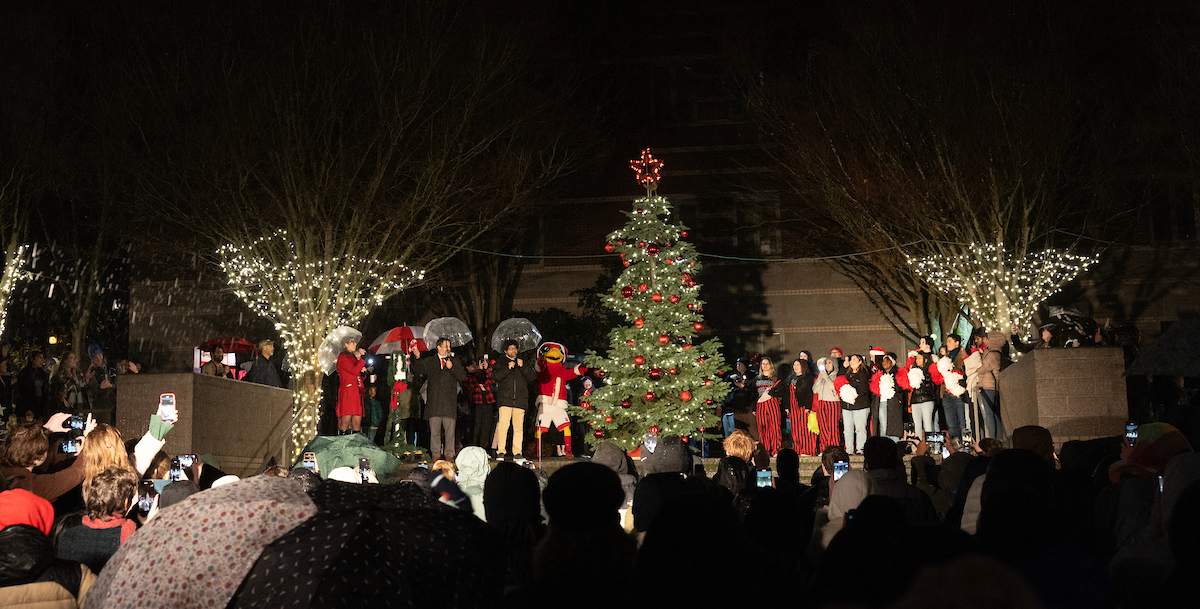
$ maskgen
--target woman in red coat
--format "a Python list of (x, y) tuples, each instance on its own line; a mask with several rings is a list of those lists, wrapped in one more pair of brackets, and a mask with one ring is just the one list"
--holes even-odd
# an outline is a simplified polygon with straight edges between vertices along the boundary
[(350, 337), (344, 344), (344, 351), (338, 356), (337, 369), (339, 380), (337, 411), (339, 435), (345, 435), (360, 431), (363, 412), (363, 383), (360, 374), (366, 364), (362, 357), (366, 350), (358, 347), (357, 338)]

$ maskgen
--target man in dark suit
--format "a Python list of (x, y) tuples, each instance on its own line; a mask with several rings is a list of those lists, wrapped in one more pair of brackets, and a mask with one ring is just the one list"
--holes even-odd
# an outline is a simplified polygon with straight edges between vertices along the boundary
[(430, 422), (431, 455), (453, 460), (455, 453), (455, 427), (457, 415), (458, 393), (466, 376), (466, 370), (452, 353), (449, 339), (441, 338), (436, 342), (436, 357), (422, 358), (419, 350), (414, 343), (410, 351), (414, 360), (412, 367), (413, 372), (426, 376), (426, 397), (425, 418)]

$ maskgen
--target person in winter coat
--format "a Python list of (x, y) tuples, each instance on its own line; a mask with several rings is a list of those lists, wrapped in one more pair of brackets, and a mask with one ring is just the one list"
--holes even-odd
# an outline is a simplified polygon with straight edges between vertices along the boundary
[(55, 541), (59, 558), (80, 562), (86, 565), (94, 572), (98, 573), (121, 546), (137, 529), (136, 523), (125, 517), (136, 500), (139, 480), (138, 475), (129, 469), (114, 465), (95, 475), (85, 494), (86, 514), (65, 517)]
[(915, 433), (918, 438), (924, 438), (924, 433), (936, 431), (933, 420), (934, 408), (934, 403), (938, 396), (939, 386), (933, 382), (930, 373), (930, 369), (933, 364), (932, 355), (924, 351), (918, 351), (913, 357), (911, 365), (905, 370), (898, 373), (897, 378), (902, 387), (910, 391), (910, 401)]
[(518, 357), (518, 347), (515, 340), (507, 340), (503, 345), (504, 351), (503, 356), (492, 369), (493, 391), (499, 411), (499, 420), (496, 432), (497, 456), (503, 460), (508, 454), (507, 444), (511, 425), (512, 431), (512, 451), (516, 459), (523, 459), (522, 450), (525, 411), (529, 402), (529, 386), (536, 378), (534, 367)]
[(841, 402), (835, 383), (837, 376), (838, 366), (835, 360), (828, 358), (819, 358), (817, 362), (818, 374), (813, 382), (812, 388), (813, 396), (813, 410), (817, 413), (819, 430), (819, 443), (822, 448), (835, 445), (841, 445), (842, 439), (839, 429), (839, 424), (842, 420)]
[(852, 354), (848, 361), (848, 370), (844, 376), (848, 386), (854, 389), (853, 402), (843, 401), (842, 408), (844, 441), (846, 450), (851, 451), (855, 454), (861, 454), (869, 436), (868, 429), (868, 421), (872, 397), (870, 389), (871, 376), (862, 356), (858, 354)]
[(773, 362), (768, 358), (763, 357), (760, 363), (760, 370), (755, 382), (756, 391), (758, 395), (755, 410), (755, 416), (762, 444), (770, 456), (774, 456), (779, 450), (781, 443), (781, 429), (780, 400), (772, 393), (772, 389), (780, 385)]
[(904, 403), (896, 381), (896, 354), (887, 352), (880, 360), (880, 369), (873, 374), (870, 386), (871, 391), (878, 403), (877, 410), (879, 417), (877, 424), (877, 435), (888, 437), (895, 441), (903, 435), (903, 423)]
[(345, 339), (343, 352), (339, 354), (337, 362), (337, 372), (339, 380), (338, 399), (336, 413), (338, 420), (338, 435), (346, 435), (361, 431), (361, 419), (363, 415), (363, 396), (364, 386), (360, 374), (366, 364), (364, 359), (365, 349), (358, 347), (358, 338), (352, 336)]
[(88, 592), (96, 578), (94, 572), (80, 563), (56, 558), (54, 545), (48, 537), (53, 521), (54, 512), (49, 502), (24, 490), (15, 489), (0, 492), (0, 590), (0, 605), (7, 607), (35, 607), (49, 609), (77, 609), (83, 607)]
[(731, 406), (734, 430), (726, 430), (730, 435), (737, 429), (745, 430), (756, 442), (761, 438), (756, 417), (754, 413), (758, 395), (756, 389), (756, 377), (748, 362), (745, 358), (739, 358), (736, 363), (737, 373), (726, 377), (733, 385), (725, 400)]
[(976, 374), (983, 414), (983, 428), (984, 437), (1004, 440), (1006, 433), (1000, 414), (998, 395), (998, 378), (1002, 359), (1001, 352), (1006, 342), (1004, 333), (993, 331), (987, 333), (987, 350), (982, 356), (980, 366)]
[(484, 502), (484, 491), (486, 479), (490, 471), (488, 455), (483, 448), (476, 446), (465, 447), (459, 454), (456, 463), (458, 470), (456, 481), (459, 487), (470, 499), (471, 506), (475, 515), (486, 522), (486, 516)]
[(436, 355), (423, 359), (415, 342), (410, 350), (417, 361), (412, 366), (414, 373), (426, 375), (426, 402), (425, 417), (430, 423), (431, 454), (452, 461), (455, 454), (458, 393), (466, 376), (465, 368), (452, 353), (449, 338), (440, 338), (436, 344)]
[(624, 502), (619, 510), (623, 528), (630, 529), (625, 525), (628, 511), (632, 503), (638, 480), (637, 471), (631, 460), (622, 449), (612, 442), (606, 441), (597, 446), (592, 457), (593, 462), (607, 467), (618, 475), (625, 498)]
[[(943, 411), (949, 435), (953, 437), (961, 437), (964, 429), (969, 427), (969, 419), (966, 415), (966, 408), (961, 396), (965, 390), (964, 377), (960, 376), (956, 382), (944, 378), (941, 389)], [(961, 338), (958, 334), (952, 333), (945, 336), (945, 345), (948, 351), (945, 357), (950, 360), (950, 369), (960, 375), (964, 375), (966, 351), (961, 345)], [(957, 387), (950, 387), (951, 382), (957, 383)]]
[(771, 392), (787, 410), (794, 450), (801, 455), (814, 456), (820, 454), (819, 435), (809, 429), (808, 419), (812, 404), (812, 378), (809, 373), (809, 362), (802, 359), (795, 359), (792, 365), (793, 373), (772, 389)]

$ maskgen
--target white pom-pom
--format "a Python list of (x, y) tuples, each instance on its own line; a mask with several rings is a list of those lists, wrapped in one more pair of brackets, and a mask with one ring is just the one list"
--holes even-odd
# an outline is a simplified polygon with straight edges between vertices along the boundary
[(960, 384), (964, 376), (960, 373), (952, 371), (944, 374), (945, 386), (946, 388), (953, 396), (958, 397), (962, 395), (967, 390)]
[(909, 369), (907, 373), (910, 386), (915, 389), (919, 387), (926, 377), (920, 368), (915, 367)]
[(937, 368), (942, 374), (944, 376), (952, 371), (953, 364), (949, 357), (941, 357), (937, 362)]
[(879, 386), (881, 399), (885, 401), (892, 399), (895, 395), (895, 390), (896, 388), (893, 376), (889, 374), (883, 374), (880, 378)]
[(841, 387), (839, 391), (839, 395), (842, 400), (847, 403), (854, 403), (858, 397), (858, 392), (853, 386), (846, 384)]

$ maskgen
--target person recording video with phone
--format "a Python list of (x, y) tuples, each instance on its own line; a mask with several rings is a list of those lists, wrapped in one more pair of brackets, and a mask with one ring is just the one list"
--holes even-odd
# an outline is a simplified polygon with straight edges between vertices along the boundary
[[(7, 481), (9, 488), (25, 489), (48, 501), (53, 501), (83, 483), (85, 472), (83, 460), (77, 459), (67, 467), (53, 473), (45, 474), (35, 473), (33, 469), (50, 460), (60, 460), (74, 456), (51, 450), (50, 433), (70, 434), (71, 428), (66, 426), (71, 416), (66, 413), (56, 413), (43, 427), (30, 423), (18, 426), (9, 435), (0, 452), (0, 477)], [(81, 434), (73, 448), (76, 452), (86, 441), (87, 437), (97, 426), (88, 414), (79, 430)]]

